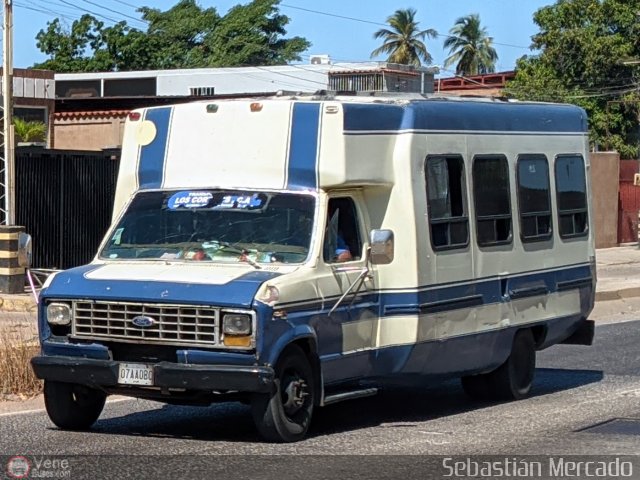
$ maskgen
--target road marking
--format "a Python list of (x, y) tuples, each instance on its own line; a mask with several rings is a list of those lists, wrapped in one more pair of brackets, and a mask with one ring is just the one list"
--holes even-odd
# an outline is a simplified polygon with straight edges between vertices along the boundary
[[(35, 413), (46, 412), (46, 409), (42, 408), (41, 409), (23, 410), (23, 411), (3, 413), (0, 414), (0, 417), (4, 417), (24, 415)], [(110, 400), (107, 400), (107, 404), (123, 402), (124, 401), (132, 401), (137, 399), (133, 398), (126, 397), (128, 398), (118, 398)]]

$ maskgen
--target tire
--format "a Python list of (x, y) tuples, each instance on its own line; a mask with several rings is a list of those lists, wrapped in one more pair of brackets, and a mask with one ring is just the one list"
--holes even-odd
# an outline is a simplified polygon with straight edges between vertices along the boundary
[(307, 358), (301, 348), (295, 345), (290, 345), (282, 354), (275, 367), (275, 391), (270, 394), (263, 394), (254, 396), (251, 406), (253, 419), (260, 434), (265, 440), (273, 442), (293, 442), (301, 440), (306, 435), (311, 421), (316, 393), (313, 371)]
[(462, 377), (461, 380), (462, 387), (467, 396), (476, 401), (486, 401), (491, 399), (488, 380), (486, 374), (477, 374), (479, 375), (466, 376)]
[(107, 395), (101, 391), (80, 385), (44, 380), (44, 400), (47, 413), (51, 421), (62, 430), (85, 430), (90, 428), (96, 421), (103, 410)]
[(536, 356), (536, 351), (534, 338), (531, 330), (527, 329), (517, 331), (514, 337), (511, 353), (508, 359), (499, 367), (495, 370), (487, 374), (487, 379), (491, 396), (494, 400), (519, 400), (528, 397), (530, 392), (535, 372)]

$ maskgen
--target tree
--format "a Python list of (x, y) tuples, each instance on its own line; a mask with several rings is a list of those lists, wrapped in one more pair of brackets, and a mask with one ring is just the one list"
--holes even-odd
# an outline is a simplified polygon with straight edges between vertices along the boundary
[(432, 57), (428, 51), (424, 42), (425, 38), (434, 38), (438, 35), (434, 29), (418, 30), (419, 22), (415, 21), (416, 10), (412, 8), (406, 9), (399, 9), (391, 16), (386, 19), (391, 29), (383, 28), (374, 33), (374, 38), (379, 39), (383, 39), (383, 44), (371, 53), (371, 58), (384, 54), (389, 54), (387, 62), (394, 63), (420, 66), (422, 61), (427, 64), (432, 63)]
[(517, 63), (515, 79), (507, 85), (506, 94), (521, 99), (573, 103), (585, 108), (589, 116), (590, 140), (593, 146), (617, 149), (623, 158), (635, 157), (638, 153), (638, 121), (640, 98), (638, 92), (639, 66), (629, 64), (624, 60), (640, 58), (640, 25), (637, 14), (640, 10), (640, 0), (563, 0), (555, 4), (541, 8), (534, 14), (534, 20), (540, 30), (533, 38), (532, 49), (538, 50), (540, 54), (522, 57)]
[(14, 117), (14, 131), (17, 142), (40, 142), (46, 140), (47, 128), (45, 123), (38, 121), (26, 121), (18, 117)]
[(268, 65), (281, 64), (300, 59), (300, 53), (309, 48), (311, 44), (303, 37), (284, 38), (289, 18), (278, 11), (279, 0), (254, 0), (247, 4), (234, 7), (224, 16), (220, 16), (214, 8), (202, 8), (193, 0), (182, 0), (166, 11), (143, 6), (138, 10), (147, 26), (145, 31), (130, 27), (124, 20), (109, 27), (91, 15), (85, 15), (73, 23), (70, 29), (65, 29), (57, 18), (50, 23), (36, 35), (38, 48), (50, 58), (34, 67), (62, 72), (80, 72), (237, 66), (242, 65)]
[(155, 8), (142, 7), (138, 10), (142, 13), (142, 19), (149, 24), (146, 32), (148, 42), (152, 52), (149, 59), (151, 69), (190, 68), (206, 66), (211, 66), (207, 60), (210, 53), (206, 44), (206, 40), (220, 24), (222, 19), (213, 7), (205, 9), (201, 8), (194, 0), (182, 0), (165, 12)]
[(217, 66), (234, 65), (277, 65), (300, 60), (299, 54), (308, 49), (312, 44), (302, 37), (295, 37), (288, 39), (281, 38), (286, 34), (285, 26), (289, 23), (289, 18), (278, 13), (277, 6), (278, 2), (270, 0), (254, 0), (253, 2), (231, 8), (211, 37), (207, 39), (207, 46), (211, 52), (210, 63)]
[(113, 40), (126, 37), (130, 30), (124, 21), (106, 29), (104, 23), (89, 14), (83, 16), (78, 20), (74, 21), (70, 30), (65, 30), (58, 18), (48, 23), (46, 30), (42, 30), (36, 35), (37, 46), (42, 52), (50, 56), (48, 60), (40, 64), (36, 64), (35, 68), (49, 69), (58, 72), (96, 71), (119, 69), (120, 65), (111, 55), (112, 48), (107, 43), (107, 39)]
[(497, 52), (493, 47), (493, 38), (488, 36), (485, 28), (481, 26), (479, 14), (472, 14), (457, 19), (454, 25), (450, 30), (450, 36), (444, 41), (444, 48), (449, 50), (450, 56), (446, 58), (444, 64), (445, 68), (456, 63), (456, 75), (477, 75), (495, 72), (495, 64), (498, 58)]

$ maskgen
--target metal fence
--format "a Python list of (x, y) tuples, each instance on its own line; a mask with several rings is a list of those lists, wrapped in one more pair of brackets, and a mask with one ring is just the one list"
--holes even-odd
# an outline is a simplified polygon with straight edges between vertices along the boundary
[(23, 147), (16, 149), (16, 224), (25, 227), (27, 232), (33, 236), (33, 267), (41, 269), (64, 269), (88, 263), (94, 256), (101, 240), (110, 223), (119, 162), (119, 151), (96, 152), (52, 150), (37, 148)]

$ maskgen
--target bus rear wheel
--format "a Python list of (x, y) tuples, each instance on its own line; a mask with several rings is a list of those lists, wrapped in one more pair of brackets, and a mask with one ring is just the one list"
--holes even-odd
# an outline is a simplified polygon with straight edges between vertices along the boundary
[(527, 397), (530, 393), (535, 371), (535, 357), (536, 353), (534, 337), (530, 329), (524, 329), (516, 332), (514, 337), (510, 355), (502, 365), (489, 373), (463, 377), (462, 384), (465, 393), (474, 400), (519, 400)]
[(510, 356), (502, 365), (492, 372), (488, 373), (488, 381), (492, 397), (497, 400), (517, 400), (525, 398), (529, 395), (535, 373), (536, 355), (535, 341), (532, 333), (530, 329), (524, 329), (516, 332), (513, 342)]
[(256, 395), (253, 399), (251, 405), (253, 418), (257, 428), (263, 438), (273, 442), (293, 442), (301, 440), (307, 433), (312, 416), (315, 398), (315, 385), (312, 367), (302, 349), (295, 345), (291, 345), (282, 354), (275, 367), (276, 378), (275, 380), (276, 388), (273, 393)]

